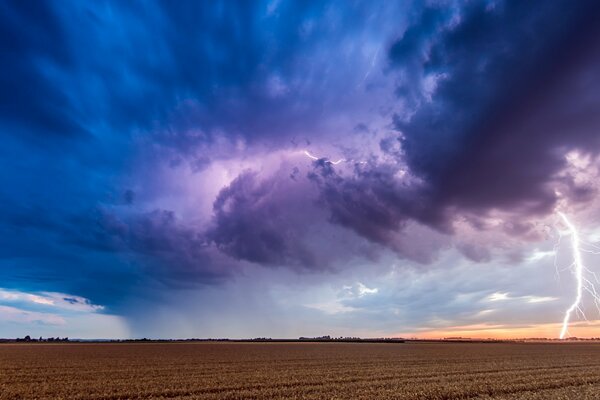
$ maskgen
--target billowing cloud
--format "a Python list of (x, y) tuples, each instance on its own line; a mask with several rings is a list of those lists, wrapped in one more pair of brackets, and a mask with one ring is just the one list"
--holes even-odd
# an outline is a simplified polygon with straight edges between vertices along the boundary
[[(391, 65), (416, 79), (399, 82), (400, 97), (405, 89), (420, 93), (420, 100), (413, 113), (407, 116), (397, 115), (395, 120), (406, 160), (412, 172), (425, 181), (432, 200), (430, 212), (439, 215), (441, 225), (448, 217), (443, 210), (483, 214), (495, 209), (526, 215), (543, 214), (551, 211), (559, 199), (557, 190), (574, 202), (589, 199), (589, 191), (596, 188), (578, 186), (570, 177), (559, 174), (567, 167), (566, 152), (576, 150), (586, 154), (597, 154), (600, 144), (596, 131), (600, 122), (594, 110), (600, 99), (597, 95), (600, 82), (594, 71), (600, 62), (600, 47), (597, 41), (598, 27), (594, 22), (599, 10), (596, 2), (581, 2), (572, 8), (565, 2), (548, 2), (540, 6), (513, 1), (469, 4), (451, 13), (444, 8), (428, 8), (390, 49)], [(432, 78), (436, 87), (429, 93), (421, 88)]]
[[(496, 230), (498, 235), (515, 236), (530, 241), (539, 240), (543, 233), (530, 219), (542, 220), (560, 205), (568, 208), (592, 199), (597, 189), (594, 179), (581, 179), (583, 172), (571, 172), (575, 164), (584, 162), (589, 173), (600, 148), (596, 132), (599, 124), (594, 108), (600, 100), (597, 95), (600, 84), (594, 71), (600, 63), (600, 47), (595, 39), (597, 26), (593, 21), (598, 12), (595, 2), (582, 2), (572, 9), (559, 2), (537, 7), (509, 1), (504, 2), (468, 4), (454, 8), (436, 5), (417, 11), (418, 16), (389, 50), (391, 68), (397, 76), (397, 96), (402, 105), (393, 117), (397, 135), (381, 139), (381, 151), (386, 155), (343, 174), (330, 163), (316, 163), (316, 172), (310, 176), (318, 185), (333, 222), (351, 229), (367, 239), (395, 249), (402, 255), (414, 258), (402, 245), (398, 232), (405, 231), (408, 223), (414, 221), (446, 234), (467, 235), (464, 229), (479, 231)], [(486, 244), (466, 241), (462, 238), (455, 245), (470, 259), (478, 262), (491, 260), (490, 248), (500, 241), (493, 240)], [(419, 260), (429, 262), (436, 251), (429, 248)], [(564, 22), (559, 25), (553, 23), (558, 17)]]
[(235, 257), (261, 264), (293, 265), (297, 263), (309, 266), (315, 265), (315, 260), (303, 242), (306, 230), (302, 226), (307, 222), (302, 212), (306, 198), (291, 195), (294, 191), (293, 182), (289, 179), (271, 179), (260, 181), (255, 172), (247, 171), (238, 176), (230, 185), (222, 190), (214, 203), (215, 215), (215, 229), (210, 232), (209, 236), (221, 250)]
[[(520, 304), (545, 310), (539, 318), (526, 311), (519, 320), (548, 323), (559, 292), (538, 287), (529, 268), (552, 263), (555, 229), (552, 213), (558, 208), (569, 212), (584, 234), (595, 237), (589, 226), (600, 223), (598, 192), (600, 145), (598, 112), (600, 51), (597, 2), (557, 0), (534, 5), (516, 1), (397, 3), (331, 1), (322, 2), (194, 3), (40, 3), (33, 7), (10, 1), (0, 6), (0, 49), (7, 55), (0, 81), (0, 96), (6, 105), (0, 111), (0, 204), (0, 278), (6, 307), (54, 307), (68, 324), (67, 312), (84, 311), (94, 316), (122, 313), (143, 327), (154, 326), (144, 318), (159, 303), (165, 319), (175, 307), (184, 315), (197, 312), (181, 295), (197, 289), (198, 302), (217, 302), (223, 314), (248, 300), (250, 315), (272, 306), (278, 319), (290, 309), (320, 326), (322, 310), (341, 328), (358, 329), (352, 318), (369, 320), (381, 331), (391, 332), (399, 321), (418, 331), (417, 321), (430, 329), (490, 322), (501, 326), (508, 314), (495, 304)], [(23, 309), (31, 314), (5, 309), (4, 314), (35, 320), (40, 309)], [(198, 306), (198, 314), (221, 320), (210, 309)], [(515, 272), (519, 267), (530, 280), (525, 288)], [(506, 294), (506, 301), (485, 301), (494, 294)], [(382, 275), (401, 281), (394, 285), (381, 281)], [(435, 313), (441, 301), (448, 320)], [(290, 291), (296, 304), (284, 304)], [(292, 322), (282, 333), (298, 331)]]

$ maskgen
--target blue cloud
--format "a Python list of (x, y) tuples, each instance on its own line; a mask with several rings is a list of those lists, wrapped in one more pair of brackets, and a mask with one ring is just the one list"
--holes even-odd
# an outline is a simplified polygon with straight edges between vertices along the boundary
[[(567, 150), (595, 156), (600, 150), (597, 132), (600, 53), (596, 2), (582, 1), (576, 5), (560, 0), (536, 5), (513, 1), (454, 3), (450, 6), (337, 1), (321, 2), (39, 2), (34, 5), (9, 0), (0, 5), (0, 49), (5, 56), (0, 84), (0, 278), (5, 288), (73, 294), (124, 313), (135, 313), (132, 298), (157, 299), (173, 291), (220, 285), (258, 265), (326, 275), (359, 260), (370, 267), (384, 254), (430, 264), (448, 244), (457, 212), (476, 218), (496, 209), (514, 213), (517, 218), (548, 213), (557, 203), (556, 185), (573, 204), (590, 200), (596, 190), (563, 173)], [(340, 165), (302, 158), (302, 148), (331, 148), (351, 161)], [(486, 262), (493, 258), (484, 247), (461, 243), (458, 247), (472, 260)], [(530, 233), (526, 222), (503, 228), (511, 236)], [(188, 212), (192, 201), (209, 205), (208, 216)], [(197, 176), (200, 188), (186, 192), (176, 180), (187, 179), (194, 184)], [(419, 232), (415, 239), (402, 233), (411, 226)], [(261, 162), (266, 154), (276, 154), (279, 161)]]
[[(373, 60), (362, 56), (362, 44), (373, 41), (379, 29), (362, 18), (393, 18), (383, 6), (372, 7), (368, 2), (344, 8), (335, 2), (296, 3), (192, 2), (121, 3), (41, 2), (34, 6), (11, 0), (0, 6), (1, 48), (6, 57), (0, 82), (2, 144), (0, 151), (3, 160), (0, 175), (0, 232), (0, 274), (5, 285), (35, 290), (57, 290), (81, 295), (116, 308), (124, 295), (147, 280), (175, 286), (195, 282), (217, 282), (230, 274), (232, 261), (207, 249), (202, 230), (179, 220), (172, 210), (143, 208), (144, 200), (129, 183), (141, 147), (170, 149), (168, 156), (160, 152), (156, 162), (177, 164), (181, 159), (200, 170), (210, 164), (211, 158), (201, 150), (215, 142), (217, 135), (237, 136), (250, 143), (261, 140), (275, 147), (288, 145), (292, 138), (318, 134), (322, 112), (352, 105), (336, 90), (365, 73), (343, 65), (350, 59), (365, 65)], [(343, 42), (354, 45), (336, 53), (349, 58), (330, 61), (330, 46)]]

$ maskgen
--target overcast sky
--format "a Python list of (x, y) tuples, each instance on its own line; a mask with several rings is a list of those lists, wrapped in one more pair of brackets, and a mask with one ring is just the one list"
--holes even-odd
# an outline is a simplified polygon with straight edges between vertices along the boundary
[[(600, 3), (596, 1), (279, 1), (14, 1), (0, 3), (0, 49), (3, 55), (0, 98), (0, 337), (24, 336), (115, 337), (290, 337), (306, 336), (503, 337), (558, 336), (565, 311), (576, 299), (571, 233), (560, 212), (579, 230), (588, 289), (600, 273), (600, 197)], [(571, 319), (569, 335), (600, 336), (600, 316), (589, 290)]]

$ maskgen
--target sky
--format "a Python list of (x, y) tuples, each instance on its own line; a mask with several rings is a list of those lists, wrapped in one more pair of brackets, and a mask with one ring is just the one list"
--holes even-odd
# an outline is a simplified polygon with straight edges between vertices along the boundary
[(579, 307), (569, 320), (569, 336), (600, 337), (600, 316), (592, 287), (600, 270), (600, 24), (600, 3), (593, 1), (306, 1), (14, 1), (0, 2), (0, 50), (3, 55), (0, 98), (0, 337), (140, 338), (225, 338), (322, 336), (401, 337), (558, 337), (566, 310), (575, 302), (577, 291), (571, 232), (558, 213), (565, 213), (581, 240), (585, 289)]

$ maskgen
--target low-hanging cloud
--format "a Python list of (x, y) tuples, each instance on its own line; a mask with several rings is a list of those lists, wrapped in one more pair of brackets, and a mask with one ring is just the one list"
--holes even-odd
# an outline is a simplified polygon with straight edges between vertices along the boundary
[[(473, 262), (491, 262), (497, 248), (510, 249), (512, 260), (523, 259), (507, 237), (538, 242), (544, 233), (533, 220), (547, 216), (556, 207), (586, 204), (596, 194), (596, 175), (589, 173), (599, 156), (600, 53), (597, 1), (560, 1), (537, 4), (509, 1), (455, 3), (451, 5), (357, 2), (280, 3), (276, 5), (231, 3), (71, 4), (63, 6), (41, 2), (35, 9), (16, 1), (0, 5), (0, 48), (8, 55), (0, 88), (4, 107), (0, 112), (3, 141), (0, 177), (0, 273), (8, 288), (27, 282), (28, 290), (72, 293), (111, 307), (134, 291), (151, 292), (152, 284), (180, 287), (197, 284), (215, 285), (232, 279), (249, 264), (325, 274), (358, 265), (369, 272), (386, 255), (402, 259), (402, 265), (433, 264), (442, 251), (453, 247)], [(337, 165), (305, 157), (302, 150), (334, 160), (348, 160)]]

